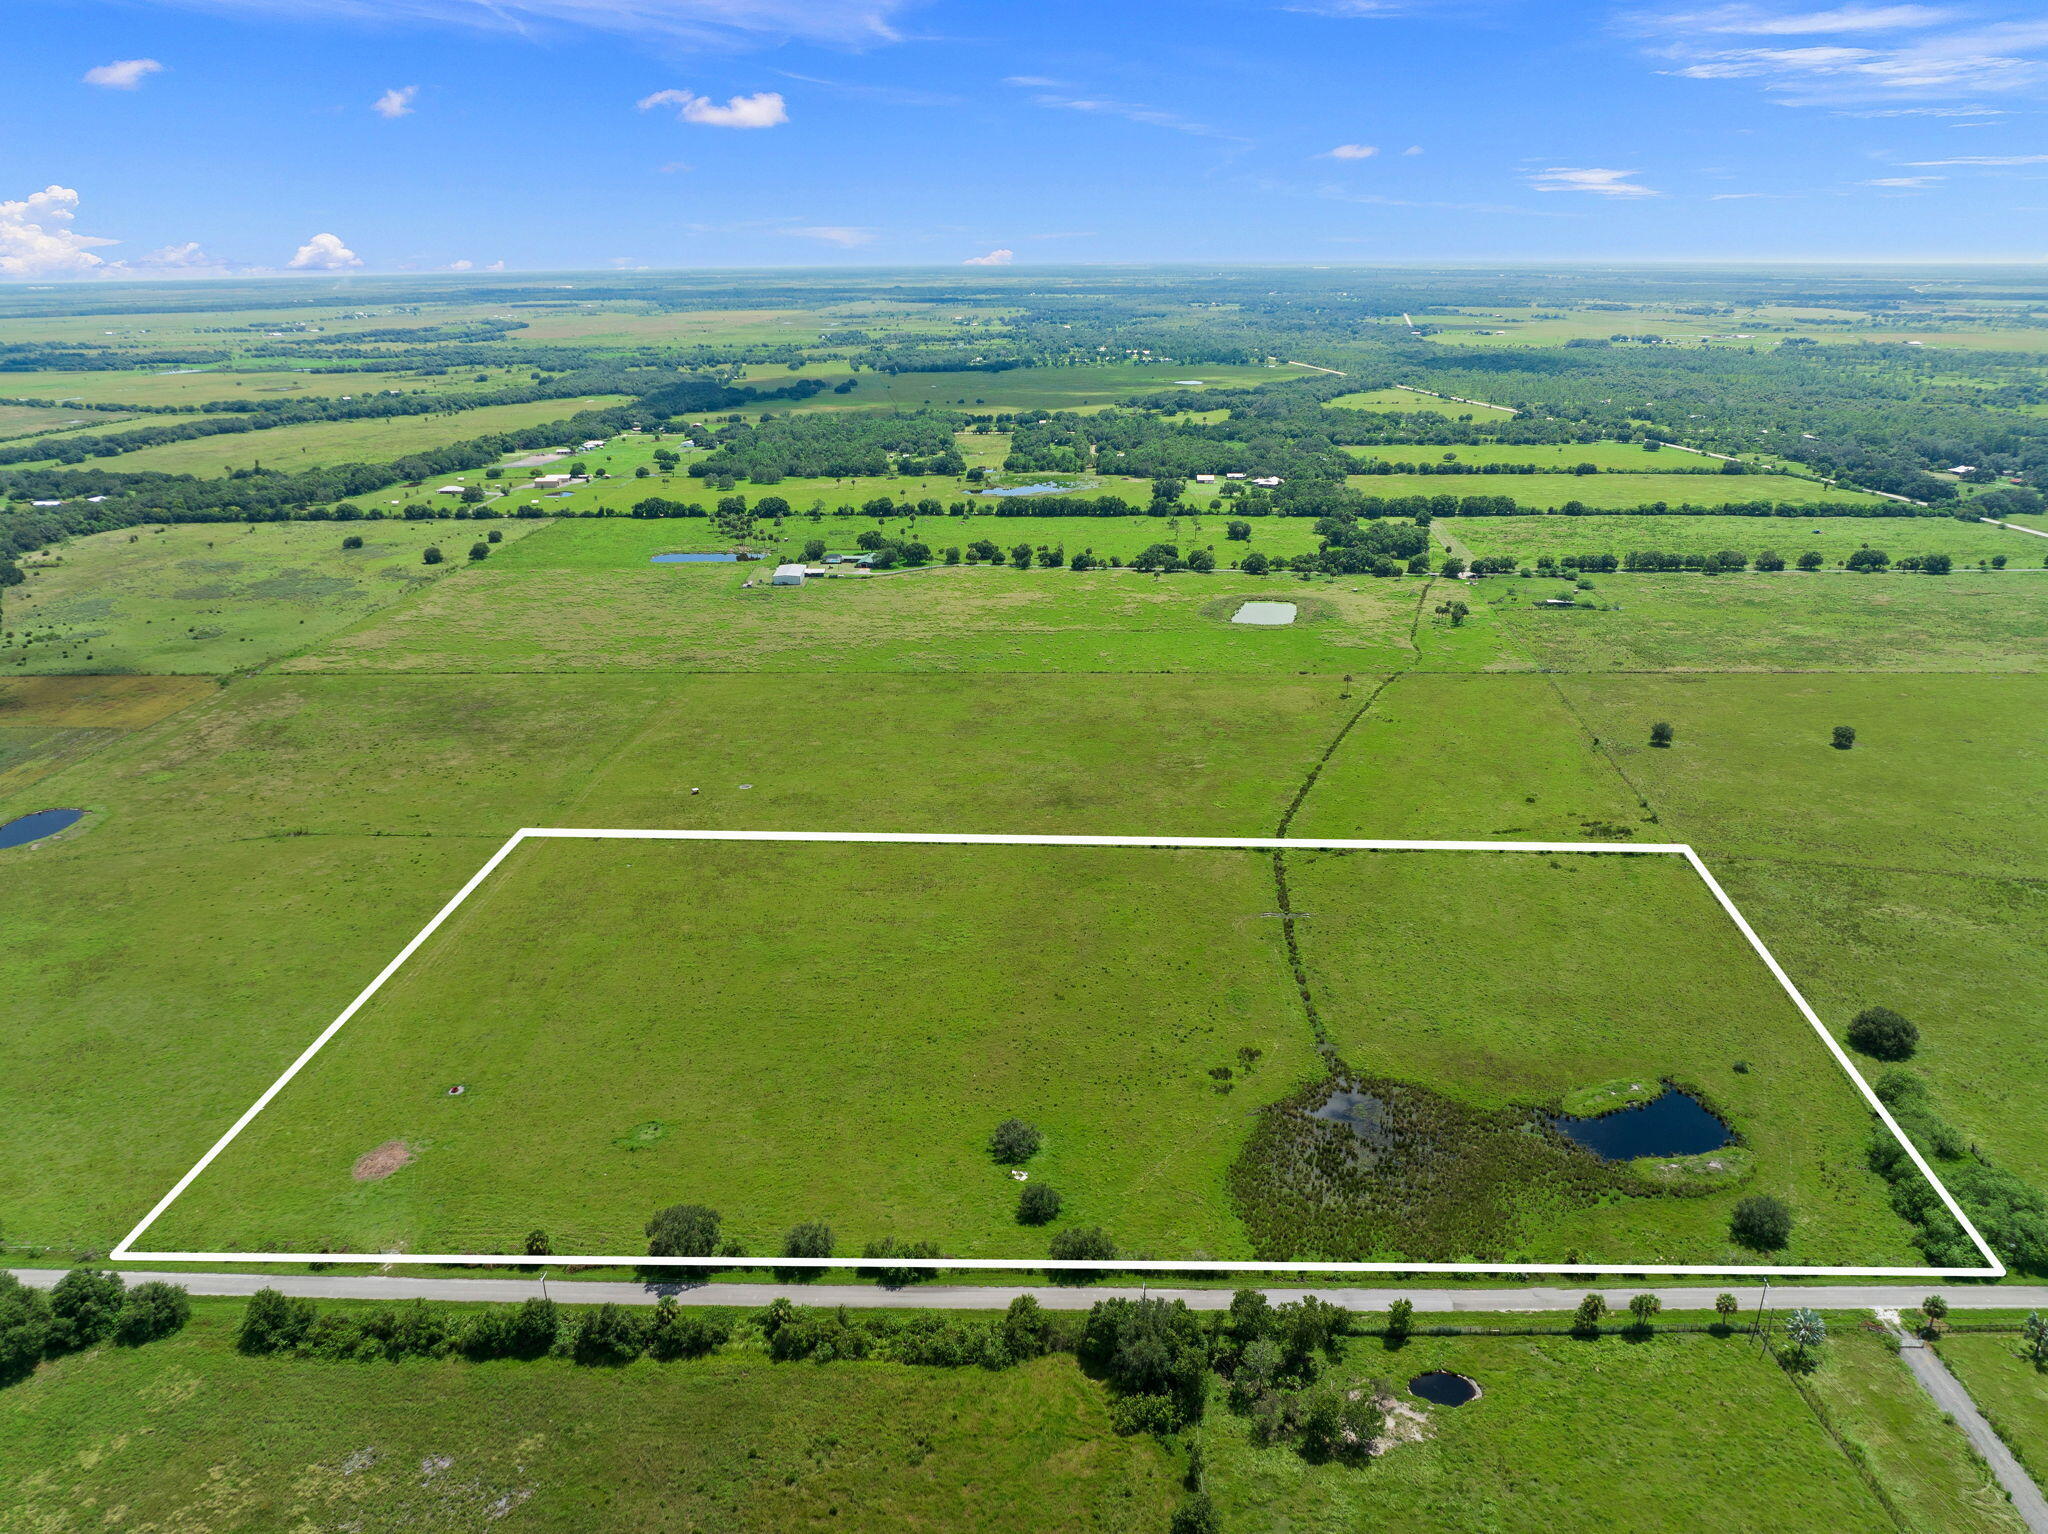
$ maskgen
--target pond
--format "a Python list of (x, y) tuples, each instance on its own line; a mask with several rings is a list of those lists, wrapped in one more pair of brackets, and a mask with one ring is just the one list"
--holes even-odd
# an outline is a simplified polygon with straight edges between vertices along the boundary
[(1696, 1155), (1720, 1149), (1734, 1142), (1732, 1129), (1695, 1097), (1675, 1087), (1668, 1087), (1660, 1096), (1649, 1101), (1596, 1116), (1547, 1115), (1549, 1125), (1605, 1161), (1624, 1161), (1638, 1158)]
[(1468, 1377), (1449, 1371), (1436, 1370), (1424, 1373), (1413, 1378), (1408, 1382), (1411, 1393), (1434, 1404), (1449, 1407), (1463, 1406), (1482, 1394), (1477, 1382)]
[(61, 808), (35, 812), (20, 817), (0, 826), (0, 849), (22, 846), (48, 837), (68, 828), (82, 819), (85, 812), (78, 809)]
[(1295, 603), (1272, 601), (1245, 601), (1231, 618), (1232, 623), (1262, 626), (1285, 626), (1295, 621), (1298, 609)]
[(1028, 485), (984, 488), (972, 493), (989, 497), (1011, 497), (1044, 495), (1064, 493), (1093, 487), (1046, 482)]
[(650, 562), (661, 564), (720, 562), (737, 562), (737, 555), (730, 553), (709, 553), (688, 552), (684, 553), (667, 553), (651, 556)]

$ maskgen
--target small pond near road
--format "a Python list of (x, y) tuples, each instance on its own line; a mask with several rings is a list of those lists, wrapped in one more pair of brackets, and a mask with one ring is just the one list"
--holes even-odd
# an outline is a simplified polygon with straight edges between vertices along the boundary
[(0, 826), (0, 849), (22, 846), (48, 837), (68, 828), (83, 818), (84, 811), (78, 809), (61, 808), (36, 812), (22, 816)]
[(1449, 1407), (1462, 1406), (1477, 1398), (1481, 1392), (1476, 1382), (1468, 1377), (1449, 1371), (1436, 1370), (1419, 1375), (1410, 1380), (1409, 1389), (1415, 1395), (1434, 1404)]
[(1658, 1098), (1588, 1118), (1561, 1114), (1547, 1116), (1550, 1126), (1606, 1161), (1623, 1161), (1646, 1157), (1671, 1157), (1701, 1154), (1724, 1148), (1734, 1142), (1733, 1130), (1698, 1099), (1675, 1087), (1668, 1087)]

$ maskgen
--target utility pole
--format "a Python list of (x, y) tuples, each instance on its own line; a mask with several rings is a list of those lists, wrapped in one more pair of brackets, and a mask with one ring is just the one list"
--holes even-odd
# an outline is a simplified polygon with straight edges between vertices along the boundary
[(1764, 1285), (1759, 1301), (1756, 1327), (1760, 1350), (1764, 1345), (1765, 1316), (1771, 1282), (1767, 1275), (1764, 1281)]

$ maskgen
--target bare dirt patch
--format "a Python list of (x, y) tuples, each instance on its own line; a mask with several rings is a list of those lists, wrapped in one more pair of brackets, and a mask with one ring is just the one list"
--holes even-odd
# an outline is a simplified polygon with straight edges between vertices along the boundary
[(415, 1158), (412, 1150), (403, 1140), (392, 1140), (383, 1143), (357, 1159), (352, 1169), (352, 1178), (358, 1182), (378, 1181), (387, 1178)]

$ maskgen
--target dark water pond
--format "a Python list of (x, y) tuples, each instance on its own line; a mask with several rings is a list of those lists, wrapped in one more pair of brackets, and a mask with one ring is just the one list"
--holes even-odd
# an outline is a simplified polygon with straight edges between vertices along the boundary
[(1388, 1123), (1387, 1105), (1383, 1098), (1367, 1092), (1349, 1090), (1340, 1085), (1334, 1088), (1323, 1103), (1311, 1111), (1311, 1117), (1346, 1125), (1369, 1144), (1383, 1149), (1392, 1142), (1392, 1130)]
[(84, 810), (61, 808), (31, 813), (0, 826), (0, 849), (22, 846), (50, 836), (71, 826), (83, 818)]
[(1449, 1407), (1462, 1406), (1477, 1398), (1480, 1393), (1477, 1383), (1469, 1378), (1450, 1371), (1430, 1371), (1410, 1379), (1409, 1389), (1415, 1395), (1434, 1404)]
[(1592, 1117), (1550, 1115), (1548, 1124), (1605, 1161), (1624, 1161), (1638, 1158), (1695, 1155), (1723, 1148), (1734, 1141), (1733, 1130), (1694, 1097), (1673, 1086), (1651, 1101)]
[(737, 556), (730, 553), (669, 553), (652, 556), (650, 562), (660, 563), (737, 562)]

